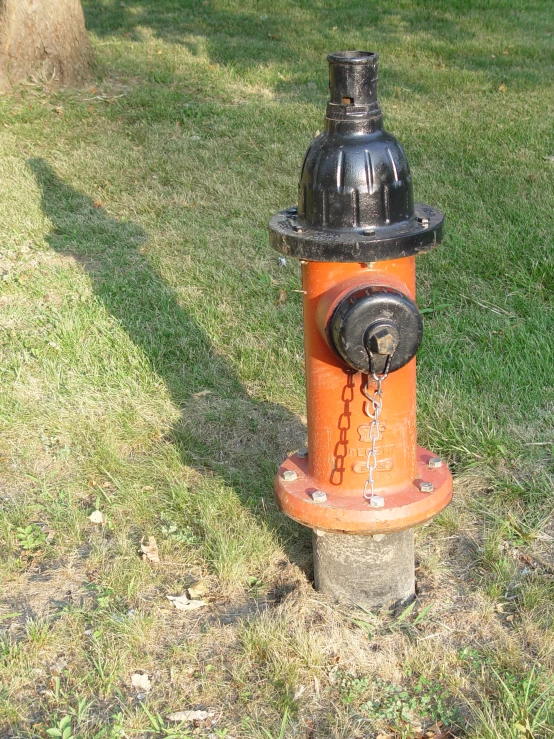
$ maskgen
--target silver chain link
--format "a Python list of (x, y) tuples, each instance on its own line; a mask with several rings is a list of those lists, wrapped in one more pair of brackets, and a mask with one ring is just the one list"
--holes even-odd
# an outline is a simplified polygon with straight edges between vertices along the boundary
[[(366, 459), (366, 464), (368, 476), (363, 489), (363, 498), (369, 502), (374, 498), (375, 492), (375, 487), (374, 472), (377, 467), (377, 442), (381, 437), (380, 423), (379, 420), (382, 409), (382, 383), (388, 376), (390, 364), (390, 356), (385, 366), (384, 372), (380, 375), (374, 371), (368, 376), (368, 379), (362, 389), (365, 396), (368, 400), (364, 402), (364, 412), (371, 420), (369, 427), (369, 438), (371, 445), (368, 451)], [(369, 377), (371, 376), (376, 385), (371, 395), (369, 388)]]

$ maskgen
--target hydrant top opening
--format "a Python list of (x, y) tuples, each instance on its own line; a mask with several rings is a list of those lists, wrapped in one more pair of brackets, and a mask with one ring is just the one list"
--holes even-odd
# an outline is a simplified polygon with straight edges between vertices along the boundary
[[(346, 51), (333, 53), (327, 56), (329, 67), (330, 106), (360, 106), (377, 105), (374, 117), (380, 117), (381, 113), (377, 101), (377, 68), (378, 54), (364, 51)], [(327, 117), (343, 118), (353, 111), (339, 111), (328, 108)]]
[(367, 51), (344, 51), (342, 52), (333, 52), (327, 55), (327, 60), (331, 63), (337, 62), (337, 63), (362, 64), (375, 63), (378, 58), (378, 53)]

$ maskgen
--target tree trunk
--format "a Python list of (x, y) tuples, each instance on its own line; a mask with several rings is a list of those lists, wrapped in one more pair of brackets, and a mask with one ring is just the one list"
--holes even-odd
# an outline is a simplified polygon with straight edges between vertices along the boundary
[(43, 84), (70, 85), (79, 86), (90, 80), (93, 52), (86, 30), (81, 0), (0, 0), (0, 90), (5, 90), (29, 77)]

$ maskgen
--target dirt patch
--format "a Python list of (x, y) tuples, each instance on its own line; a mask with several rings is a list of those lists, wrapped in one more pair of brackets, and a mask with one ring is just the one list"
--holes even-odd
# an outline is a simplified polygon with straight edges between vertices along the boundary
[[(0, 624), (12, 632), (16, 632), (25, 626), (26, 622), (32, 619), (49, 616), (56, 612), (69, 607), (90, 607), (93, 599), (84, 588), (86, 581), (82, 569), (67, 562), (59, 562), (47, 567), (40, 564), (31, 562), (26, 572), (8, 586), (0, 597)], [(6, 617), (15, 613), (10, 619)]]

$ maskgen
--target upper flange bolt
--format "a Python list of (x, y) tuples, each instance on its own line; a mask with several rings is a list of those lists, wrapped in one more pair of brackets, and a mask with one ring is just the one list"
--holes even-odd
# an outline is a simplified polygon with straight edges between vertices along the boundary
[(282, 472), (282, 479), (288, 482), (292, 482), (296, 480), (297, 478), (297, 473), (293, 470), (286, 470)]
[(443, 463), (441, 458), (437, 457), (431, 457), (428, 461), (427, 465), (429, 469), (437, 469), (441, 468)]

